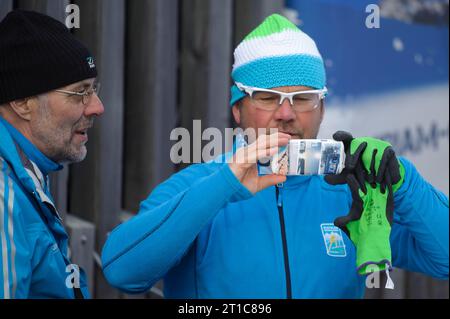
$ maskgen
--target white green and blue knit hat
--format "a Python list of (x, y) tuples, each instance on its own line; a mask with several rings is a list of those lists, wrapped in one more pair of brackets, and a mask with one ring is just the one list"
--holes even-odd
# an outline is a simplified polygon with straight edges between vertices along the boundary
[[(253, 31), (239, 44), (234, 53), (235, 62), (233, 67), (232, 76), (233, 81), (249, 86), (268, 89), (285, 86), (305, 86), (317, 89), (323, 89), (326, 85), (326, 76), (323, 60), (313, 39), (288, 20), (280, 15), (274, 14), (267, 18), (264, 22)], [(232, 106), (246, 95), (234, 85), (231, 89), (231, 98), (230, 105)]]

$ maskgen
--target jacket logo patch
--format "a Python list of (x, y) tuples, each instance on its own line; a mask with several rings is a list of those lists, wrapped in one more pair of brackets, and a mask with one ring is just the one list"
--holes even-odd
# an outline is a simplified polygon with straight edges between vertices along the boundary
[(332, 257), (346, 257), (346, 249), (341, 230), (332, 223), (325, 223), (320, 225), (325, 246), (327, 254)]

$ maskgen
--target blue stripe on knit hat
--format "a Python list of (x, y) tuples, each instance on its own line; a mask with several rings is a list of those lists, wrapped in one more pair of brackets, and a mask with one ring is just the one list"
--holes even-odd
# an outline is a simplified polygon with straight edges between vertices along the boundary
[[(265, 58), (253, 61), (238, 68), (232, 73), (233, 82), (238, 82), (248, 86), (268, 89), (277, 87), (290, 86), (305, 86), (317, 89), (323, 89), (326, 85), (326, 75), (323, 60), (317, 57), (309, 55), (292, 55), (285, 56)], [(231, 88), (231, 96), (230, 105), (232, 106), (246, 95), (234, 85)]]

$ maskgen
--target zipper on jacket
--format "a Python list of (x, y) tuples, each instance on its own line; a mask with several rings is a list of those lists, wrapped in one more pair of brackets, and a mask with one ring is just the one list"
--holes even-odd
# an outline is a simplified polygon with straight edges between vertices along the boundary
[(283, 184), (278, 184), (276, 187), (276, 196), (277, 204), (279, 215), (281, 231), (283, 250), (284, 260), (286, 279), (286, 283), (287, 299), (292, 299), (291, 276), (289, 263), (289, 259), (287, 243), (286, 234), (284, 215), (282, 197), (282, 193), (279, 189), (283, 187)]

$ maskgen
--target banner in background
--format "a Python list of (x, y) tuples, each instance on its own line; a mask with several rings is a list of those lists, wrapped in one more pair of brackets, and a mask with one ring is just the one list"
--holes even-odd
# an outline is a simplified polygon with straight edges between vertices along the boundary
[[(355, 136), (373, 136), (390, 141), (398, 154), (411, 160), (426, 179), (448, 195), (449, 191), (449, 87), (448, 79), (449, 37), (448, 0), (355, 0), (350, 1), (330, 0), (287, 0), (286, 16), (292, 20), (315, 40), (325, 60), (330, 94), (326, 101), (326, 114), (319, 138), (329, 138), (337, 130), (348, 130)], [(368, 28), (367, 20), (373, 21), (374, 7), (380, 10), (379, 28)]]

